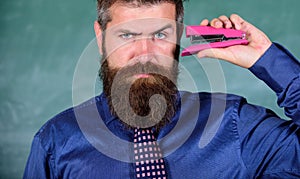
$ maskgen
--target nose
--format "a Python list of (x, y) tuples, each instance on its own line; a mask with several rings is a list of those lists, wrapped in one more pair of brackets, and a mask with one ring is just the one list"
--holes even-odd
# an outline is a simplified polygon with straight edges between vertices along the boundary
[(145, 63), (149, 61), (153, 58), (154, 48), (155, 47), (154, 44), (153, 40), (150, 38), (142, 38), (137, 40), (135, 46), (136, 44), (135, 51), (135, 57), (139, 57), (138, 58), (141, 63)]

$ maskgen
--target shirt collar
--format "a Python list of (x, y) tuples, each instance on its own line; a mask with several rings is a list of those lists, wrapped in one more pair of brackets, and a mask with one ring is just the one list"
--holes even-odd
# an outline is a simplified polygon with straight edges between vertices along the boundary
[(104, 115), (105, 116), (103, 120), (106, 125), (107, 125), (111, 122), (118, 119), (117, 118), (117, 117), (112, 114), (109, 107), (108, 101), (105, 94), (103, 92), (100, 96), (101, 106), (102, 104), (101, 108), (102, 106), (102, 111)]

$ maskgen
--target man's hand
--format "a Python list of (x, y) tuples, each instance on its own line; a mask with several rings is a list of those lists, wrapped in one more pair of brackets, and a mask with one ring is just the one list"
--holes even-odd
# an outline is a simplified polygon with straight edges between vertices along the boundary
[(207, 49), (199, 52), (197, 55), (200, 58), (205, 57), (209, 57), (221, 59), (232, 63), (245, 68), (250, 68), (264, 53), (271, 45), (272, 43), (266, 35), (261, 31), (251, 24), (246, 21), (236, 14), (232, 14), (229, 19), (227, 16), (223, 16), (213, 19), (210, 23), (206, 18), (199, 24), (205, 26), (209, 25), (218, 28), (231, 28), (239, 30), (246, 32), (246, 38), (250, 43), (247, 45), (238, 45), (232, 46), (225, 48), (219, 48)]

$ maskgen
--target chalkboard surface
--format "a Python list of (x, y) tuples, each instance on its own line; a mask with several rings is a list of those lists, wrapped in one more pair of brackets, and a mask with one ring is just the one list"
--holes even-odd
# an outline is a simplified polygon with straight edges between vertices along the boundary
[[(82, 63), (81, 59), (87, 59), (86, 53), (90, 50), (96, 50), (94, 40), (93, 23), (96, 18), (96, 0), (53, 0), (49, 1), (43, 0), (1, 0), (0, 5), (0, 52), (1, 56), (0, 63), (0, 159), (0, 178), (21, 178), (23, 173), (33, 137), (37, 130), (50, 118), (59, 112), (87, 98), (93, 94), (99, 94), (102, 86), (95, 76), (91, 80), (95, 83), (94, 88), (74, 101), (74, 91), (83, 88), (73, 83), (73, 79), (79, 74), (78, 65)], [(226, 0), (191, 0), (185, 3), (186, 13), (184, 24), (198, 24), (202, 18), (211, 19), (223, 14), (227, 15), (237, 13), (264, 31), (274, 41), (279, 42), (289, 49), (295, 56), (300, 57), (300, 30), (299, 15), (300, 0)], [(192, 75), (198, 90), (203, 91), (219, 91), (246, 96), (249, 102), (265, 106), (272, 109), (281, 116), (287, 118), (283, 115), (283, 111), (277, 107), (275, 94), (263, 83), (254, 77), (248, 70), (239, 68), (225, 62), (220, 62), (214, 59), (204, 59), (198, 60), (193, 57), (181, 59), (182, 66), (187, 70), (182, 73), (188, 72)], [(89, 75), (97, 75), (98, 55), (92, 55), (91, 61), (97, 66), (86, 71), (92, 71)], [(180, 76), (181, 89), (192, 90), (185, 82), (185, 76)], [(186, 44), (184, 38), (182, 44)]]

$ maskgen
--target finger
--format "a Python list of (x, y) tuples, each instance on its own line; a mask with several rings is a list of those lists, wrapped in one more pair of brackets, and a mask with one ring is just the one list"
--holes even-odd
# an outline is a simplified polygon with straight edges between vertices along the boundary
[(211, 26), (217, 28), (222, 28), (223, 26), (223, 24), (221, 20), (217, 18), (214, 18), (210, 23)]
[(207, 19), (203, 19), (205, 20), (202, 20), (200, 24), (201, 26), (205, 26), (209, 25), (209, 20)]
[[(262, 32), (260, 31), (254, 26), (248, 22), (246, 21), (238, 15), (236, 14), (232, 14), (230, 17), (230, 19), (232, 22), (235, 28), (235, 29), (244, 31), (248, 34), (262, 34)], [(252, 39), (251, 38), (251, 36), (249, 37), (248, 35), (248, 40)]]
[(228, 17), (224, 15), (220, 16), (219, 18), (223, 23), (225, 25), (222, 25), (226, 28), (232, 28), (232, 24)]
[(240, 17), (240, 16), (236, 14), (232, 14), (230, 17), (230, 19), (233, 24), (235, 28), (235, 29), (240, 30), (241, 30), (242, 26), (246, 23), (246, 21)]

